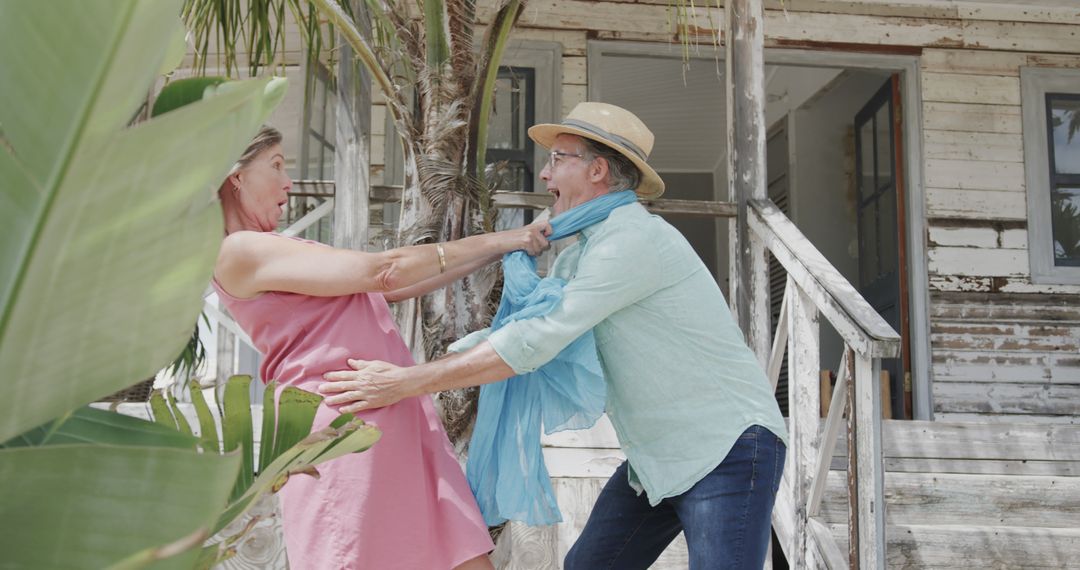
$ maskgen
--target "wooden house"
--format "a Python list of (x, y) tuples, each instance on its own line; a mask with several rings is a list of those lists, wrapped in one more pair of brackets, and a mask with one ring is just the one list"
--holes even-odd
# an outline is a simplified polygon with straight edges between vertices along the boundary
[[(1080, 4), (1073, 0), (784, 0), (721, 0), (713, 4), (678, 7), (665, 0), (532, 0), (527, 4), (506, 55), (489, 155), (509, 163), (515, 175), (499, 198), (510, 224), (548, 199), (530, 191), (545, 157), (522, 134), (531, 123), (557, 121), (579, 101), (613, 102), (637, 113), (657, 134), (652, 163), (668, 184), (667, 195), (649, 205), (682, 230), (720, 282), (777, 387), (792, 433), (784, 481), (774, 514), (776, 564), (797, 567), (1080, 567)], [(565, 522), (553, 528), (511, 526), (496, 555), (507, 568), (556, 568), (583, 524), (602, 483), (622, 458), (609, 423), (545, 438), (545, 459), (556, 485)], [(370, 216), (354, 223), (361, 241), (379, 245), (393, 228), (395, 185), (401, 184), (392, 129), (376, 95), (363, 151), (370, 166), (346, 185), (339, 157), (337, 200), (360, 201)], [(335, 151), (332, 117), (326, 107), (293, 114), (304, 130), (297, 151), (297, 178), (322, 179)], [(655, 567), (686, 568), (684, 547), (674, 544)], [(303, 199), (321, 202), (330, 184), (311, 182)]]

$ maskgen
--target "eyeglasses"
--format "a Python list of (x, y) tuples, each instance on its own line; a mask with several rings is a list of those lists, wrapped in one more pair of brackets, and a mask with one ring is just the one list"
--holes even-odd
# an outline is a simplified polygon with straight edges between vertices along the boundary
[(559, 157), (575, 157), (581, 159), (587, 158), (582, 154), (570, 153), (553, 150), (549, 154), (549, 158), (548, 165), (549, 169), (554, 169), (558, 164)]

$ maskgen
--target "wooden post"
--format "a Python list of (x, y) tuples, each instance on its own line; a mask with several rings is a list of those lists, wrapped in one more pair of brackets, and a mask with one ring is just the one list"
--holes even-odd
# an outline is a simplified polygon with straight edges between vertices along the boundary
[(794, 531), (795, 546), (790, 564), (792, 568), (807, 568), (812, 555), (813, 542), (809, 540), (808, 507), (812, 479), (816, 470), (820, 403), (819, 383), (818, 379), (820, 367), (819, 313), (812, 301), (794, 282), (789, 276), (788, 286), (793, 293), (789, 298), (789, 322), (791, 327), (788, 342), (789, 385), (788, 390), (790, 421), (789, 433), (790, 447), (785, 467), (786, 475), (792, 480), (792, 496), (796, 512)]
[(858, 512), (859, 494), (858, 480), (859, 476), (859, 463), (857, 459), (857, 451), (858, 431), (856, 411), (857, 403), (855, 383), (856, 365), (853, 351), (845, 346), (845, 350), (850, 357), (845, 364), (849, 380), (843, 395), (847, 402), (847, 451), (848, 467), (847, 476), (848, 498), (848, 563), (850, 569), (855, 570), (859, 569), (859, 525), (860, 521)]
[(731, 290), (729, 302), (749, 345), (757, 355), (763, 366), (767, 365), (771, 335), (769, 331), (768, 269), (764, 245), (749, 229), (747, 199), (766, 198), (766, 156), (763, 33), (763, 10), (761, 0), (729, 0), (726, 4), (725, 20), (727, 117), (727, 163), (729, 200), (738, 206), (735, 227), (730, 230)]
[(858, 427), (855, 434), (855, 460), (857, 464), (856, 484), (858, 500), (856, 508), (858, 522), (859, 568), (884, 570), (885, 556), (885, 527), (883, 481), (884, 468), (881, 450), (881, 392), (877, 382), (881, 372), (881, 359), (859, 354), (855, 359), (854, 394), (855, 406), (851, 414), (855, 419)]
[[(339, 39), (339, 54), (335, 132), (335, 198), (333, 232), (333, 246), (359, 250), (367, 248), (368, 242), (370, 174), (371, 82), (369, 75), (355, 59), (354, 54), (346, 42)], [(366, 30), (366, 9), (363, 2), (354, 2), (353, 7), (359, 29)]]

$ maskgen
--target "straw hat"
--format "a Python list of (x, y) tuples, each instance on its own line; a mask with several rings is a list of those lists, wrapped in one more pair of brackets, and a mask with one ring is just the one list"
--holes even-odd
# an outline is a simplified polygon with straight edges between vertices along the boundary
[(584, 102), (578, 104), (560, 124), (539, 124), (527, 129), (531, 139), (546, 148), (550, 148), (559, 134), (570, 134), (600, 142), (628, 158), (641, 172), (642, 180), (635, 192), (642, 198), (653, 199), (662, 195), (665, 189), (664, 183), (654, 169), (646, 163), (654, 143), (654, 135), (637, 116), (618, 106), (596, 102)]

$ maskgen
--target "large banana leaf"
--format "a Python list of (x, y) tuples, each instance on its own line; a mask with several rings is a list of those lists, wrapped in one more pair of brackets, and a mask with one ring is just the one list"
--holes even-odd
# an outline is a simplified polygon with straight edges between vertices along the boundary
[(159, 567), (191, 567), (226, 502), (240, 466), (240, 456), (199, 453), (196, 439), (92, 411), (68, 411), (148, 376), (179, 351), (194, 320), (222, 232), (220, 213), (212, 199), (213, 187), (281, 96), (285, 85), (261, 81), (222, 90), (214, 97), (134, 128), (125, 128), (158, 72), (183, 55), (177, 0), (116, 0), (108, 2), (0, 0), (0, 370), (4, 371), (0, 416), (0, 442), (26, 431), (0, 449), (0, 566), (23, 568), (104, 567), (117, 563), (134, 568), (168, 557)]
[(195, 548), (209, 535), (239, 468), (239, 457), (203, 454), (188, 450), (163, 447), (88, 445), (60, 445), (43, 447), (22, 447), (0, 451), (0, 518), (5, 524), (0, 536), (0, 568), (105, 568), (138, 552), (190, 538), (186, 550), (155, 568), (191, 568), (200, 552)]
[(150, 375), (177, 354), (189, 336), (222, 234), (220, 211), (212, 199), (214, 186), (283, 94), (284, 82), (255, 79), (131, 129), (123, 129), (181, 34), (178, 0), (117, 0), (108, 2), (0, 0), (0, 231), (0, 370), (4, 371), (5, 396), (0, 404), (0, 441)]
[(0, 448), (31, 447), (51, 445), (93, 444), (168, 447), (196, 451), (198, 441), (191, 436), (179, 433), (175, 428), (171, 429), (136, 418), (94, 408), (84, 407), (62, 417), (30, 430), (0, 445)]
[(210, 535), (241, 464), (238, 454), (212, 455), (197, 452), (198, 440), (177, 430), (116, 413), (85, 407), (24, 433), (0, 445), (0, 520), (17, 521), (0, 534), (0, 552), (4, 552), (1, 567), (35, 568), (104, 567), (127, 560), (126, 567), (138, 568), (162, 558), (171, 558), (157, 567), (191, 569), (200, 553), (195, 549)]

